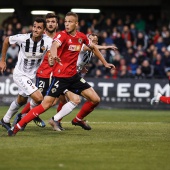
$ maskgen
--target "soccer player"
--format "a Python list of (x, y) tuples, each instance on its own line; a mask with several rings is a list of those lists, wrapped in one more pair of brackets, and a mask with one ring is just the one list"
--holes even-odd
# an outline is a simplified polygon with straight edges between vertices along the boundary
[[(83, 44), (80, 52), (78, 57), (77, 64), (77, 72), (81, 74), (82, 73), (87, 73), (88, 69), (86, 67), (89, 63), (91, 59), (92, 55), (93, 57), (93, 52), (88, 50), (90, 49), (84, 44)], [(106, 50), (109, 49), (113, 49), (114, 51), (118, 50), (117, 47), (113, 46), (114, 45), (108, 46), (104, 46), (98, 45), (98, 37), (97, 35), (93, 33), (94, 34), (89, 34), (88, 37), (92, 42), (93, 43), (97, 46), (98, 49), (102, 49)], [(72, 121), (72, 124), (77, 126), (77, 125), (82, 127), (82, 128), (86, 130), (90, 130), (91, 128), (84, 120), (84, 123), (74, 123), (74, 121)], [(54, 128), (53, 125), (53, 121), (48, 122), (51, 124), (52, 122), (52, 126), (54, 130), (59, 131), (63, 130), (63, 128), (59, 128), (61, 127), (56, 125), (61, 125), (61, 118), (59, 121), (55, 121), (56, 126)], [(78, 120), (80, 120), (82, 116), (81, 114), (83, 114), (83, 108), (81, 108), (81, 109), (77, 115), (76, 116), (75, 121)], [(67, 101), (63, 99), (61, 104), (61, 102), (60, 101), (58, 112), (61, 110), (62, 105), (64, 105)]]
[(32, 108), (40, 104), (43, 99), (42, 93), (41, 93), (35, 85), (33, 81), (34, 77), (35, 79), (36, 72), (42, 61), (45, 55), (45, 54), (50, 52), (51, 45), (52, 43), (52, 39), (44, 34), (43, 34), (45, 30), (46, 26), (45, 20), (42, 18), (36, 18), (34, 21), (33, 26), (32, 33), (26, 34), (19, 34), (7, 37), (4, 41), (3, 44), (2, 53), (2, 57), (0, 63), (0, 70), (3, 74), (3, 72), (6, 68), (6, 53), (9, 46), (9, 44), (18, 44), (20, 48), (18, 56), (18, 61), (15, 67), (13, 74), (13, 78), (18, 87), (18, 96), (16, 100), (12, 102), (8, 110), (4, 116), (1, 120), (1, 123), (3, 127), (7, 129), (7, 131), (11, 128), (10, 121), (10, 120), (22, 105), (24, 105), (27, 101), (28, 97), (32, 98), (31, 99), (30, 103), (31, 107)]
[[(58, 62), (58, 63), (54, 65), (53, 76), (49, 89), (47, 90), (47, 94), (42, 102), (39, 106), (35, 107), (27, 113), (27, 114), (20, 122), (15, 125), (14, 129), (11, 129), (8, 134), (9, 136), (14, 135), (20, 130), (23, 125), (29, 122), (39, 115), (41, 114), (51, 107), (56, 97), (58, 97), (63, 93), (67, 93), (66, 89), (71, 91), (86, 98), (87, 100), (83, 106), (83, 110), (84, 114), (82, 114), (82, 119), (91, 112), (92, 112), (95, 107), (99, 104), (100, 98), (94, 90), (77, 72), (76, 64), (78, 57), (80, 51), (83, 44), (86, 44), (102, 62), (106, 68), (115, 68), (114, 64), (107, 63), (106, 61), (97, 48), (94, 44), (90, 42), (86, 35), (80, 32), (77, 32), (78, 18), (77, 14), (72, 12), (68, 12), (65, 17), (65, 30), (58, 33), (57, 37), (55, 38), (51, 47), (51, 53), (50, 57)], [(51, 120), (51, 124), (55, 129), (55, 121), (57, 121), (63, 117), (71, 112), (76, 106), (76, 104), (69, 100), (62, 108)], [(84, 124), (83, 119), (75, 121), (75, 120), (71, 121), (77, 124)]]
[(163, 96), (161, 93), (159, 93), (154, 97), (152, 98), (150, 102), (152, 106), (153, 105), (155, 104), (153, 103), (158, 104), (160, 101), (166, 104), (170, 104), (170, 97)]
[[(156, 96), (151, 99), (150, 103), (151, 105), (158, 104), (160, 101), (166, 104), (170, 104), (170, 97), (163, 96), (161, 93), (158, 93)], [(169, 82), (169, 86), (170, 84), (170, 70), (168, 70), (167, 73), (168, 78)]]
[[(48, 88), (50, 84), (50, 80), (52, 72), (52, 67), (49, 66), (48, 59), (48, 54), (46, 54), (42, 62), (37, 71), (36, 76), (36, 85), (37, 87), (41, 92), (43, 96), (44, 97)], [(53, 13), (48, 13), (45, 18), (46, 24), (45, 34), (52, 38), (52, 39), (56, 36), (56, 32), (58, 28), (58, 16)], [(13, 126), (20, 121), (23, 116), (30, 111), (30, 102), (28, 102), (22, 110), (21, 113), (17, 114), (17, 115), (13, 123)], [(45, 122), (44, 122), (38, 117), (37, 117), (32, 121), (34, 121), (36, 125), (41, 127), (45, 127)], [(25, 128), (24, 126), (23, 130)], [(57, 102), (56, 100), (55, 103)]]

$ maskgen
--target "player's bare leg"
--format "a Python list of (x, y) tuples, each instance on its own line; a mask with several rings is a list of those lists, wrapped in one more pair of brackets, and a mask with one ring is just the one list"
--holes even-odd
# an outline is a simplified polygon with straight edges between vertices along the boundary
[(100, 97), (98, 95), (94, 90), (93, 88), (89, 88), (87, 89), (83, 91), (82, 91), (81, 95), (87, 99), (87, 100), (83, 105), (81, 109), (74, 119), (72, 120), (72, 124), (76, 126), (80, 126), (84, 129), (87, 130), (91, 130), (91, 127), (86, 123), (87, 122), (83, 120), (84, 118), (85, 117), (94, 110), (94, 108), (98, 105), (100, 101)]

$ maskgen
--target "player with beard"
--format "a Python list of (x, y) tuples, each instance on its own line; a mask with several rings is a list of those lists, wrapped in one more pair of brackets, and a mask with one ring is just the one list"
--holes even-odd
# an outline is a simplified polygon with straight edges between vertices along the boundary
[(4, 116), (1, 120), (1, 122), (2, 126), (8, 130), (9, 130), (11, 126), (10, 124), (10, 120), (16, 113), (20, 107), (24, 105), (27, 101), (29, 96), (31, 99), (30, 104), (31, 108), (35, 107), (36, 105), (40, 104), (43, 99), (43, 97), (41, 93), (35, 85), (33, 81), (36, 75), (36, 72), (42, 61), (45, 55), (50, 52), (50, 48), (52, 43), (52, 39), (44, 34), (43, 34), (46, 27), (46, 23), (44, 19), (42, 18), (36, 18), (33, 24), (33, 26), (32, 33), (26, 34), (19, 34), (7, 37), (5, 39), (3, 43), (2, 53), (2, 57), (0, 63), (0, 70), (3, 74), (3, 72), (6, 68), (6, 53), (9, 46), (9, 44), (18, 44), (20, 48), (18, 55), (18, 60), (13, 73), (13, 78), (18, 87), (18, 96), (16, 100), (12, 102), (8, 110)]

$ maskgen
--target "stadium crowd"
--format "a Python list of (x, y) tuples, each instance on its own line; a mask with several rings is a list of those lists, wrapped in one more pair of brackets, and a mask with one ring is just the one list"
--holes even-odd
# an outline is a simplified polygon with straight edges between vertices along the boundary
[[(168, 76), (170, 69), (170, 21), (164, 13), (161, 13), (158, 19), (154, 14), (150, 14), (145, 17), (139, 13), (134, 16), (127, 14), (123, 17), (117, 17), (114, 12), (108, 16), (101, 14), (96, 15), (94, 16), (89, 14), (89, 18), (84, 19), (80, 18), (79, 23), (79, 27), (78, 29), (86, 34), (96, 33), (98, 36), (98, 44), (103, 45), (114, 45), (118, 47), (119, 51), (107, 50), (101, 50), (101, 52), (105, 58), (108, 62), (113, 64), (116, 66), (116, 70), (112, 70), (106, 69), (102, 67), (102, 63), (94, 56), (88, 67), (88, 72), (85, 77), (106, 78), (106, 79), (129, 78), (141, 79), (148, 78), (165, 78)], [(2, 22), (0, 29), (0, 52), (2, 48), (2, 43), (6, 36), (14, 35), (15, 34), (31, 32), (33, 26), (29, 25), (24, 27), (17, 17), (11, 16)], [(16, 44), (9, 47), (7, 54), (7, 68), (4, 74), (6, 76), (12, 75), (13, 70), (17, 61), (17, 56), (19, 48)], [(64, 18), (59, 16), (59, 28), (60, 30), (64, 29)]]

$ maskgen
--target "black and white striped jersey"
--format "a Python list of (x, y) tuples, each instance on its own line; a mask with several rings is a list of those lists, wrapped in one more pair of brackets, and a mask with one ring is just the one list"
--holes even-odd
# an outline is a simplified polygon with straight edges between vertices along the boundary
[(89, 51), (85, 51), (83, 50), (84, 46), (84, 43), (79, 54), (77, 62), (77, 72), (80, 72), (83, 68), (83, 67), (89, 63), (91, 59), (92, 55), (93, 57), (93, 52)]
[(38, 42), (34, 42), (32, 39), (32, 34), (30, 33), (26, 34), (19, 34), (12, 36), (9, 37), (9, 43), (12, 44), (18, 44), (20, 48), (18, 56), (18, 61), (16, 65), (14, 70), (14, 74), (20, 74), (25, 75), (31, 79), (33, 79), (35, 76), (36, 72), (44, 57), (47, 51), (50, 50), (52, 43), (52, 39), (46, 35), (44, 34), (43, 33), (42, 39)]

